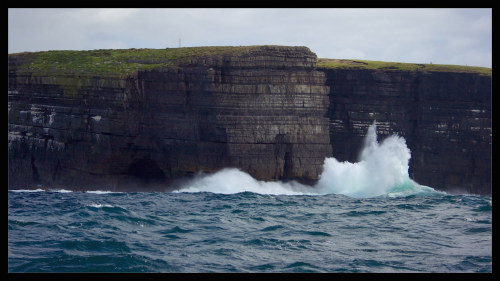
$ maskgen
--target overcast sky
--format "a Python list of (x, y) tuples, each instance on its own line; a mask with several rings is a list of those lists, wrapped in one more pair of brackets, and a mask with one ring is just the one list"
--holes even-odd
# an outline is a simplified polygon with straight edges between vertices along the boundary
[(307, 46), (320, 58), (359, 59), (399, 62), (449, 64), (492, 67), (492, 9), (348, 9), (344, 8), (336, 9), (317, 8), (311, 9), (154, 9), (22, 9), (8, 9), (8, 53), (28, 51), (109, 49), (128, 48), (154, 48), (179, 47), (179, 40), (182, 47), (207, 46), (272, 45)]

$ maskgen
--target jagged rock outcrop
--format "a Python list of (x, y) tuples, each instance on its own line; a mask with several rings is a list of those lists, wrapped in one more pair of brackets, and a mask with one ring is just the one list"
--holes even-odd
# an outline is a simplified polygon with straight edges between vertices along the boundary
[(305, 47), (262, 46), (249, 48), (239, 52), (208, 56), (190, 56), (176, 66), (137, 71), (123, 78), (109, 77), (84, 77), (50, 73), (46, 75), (27, 71), (20, 73), (15, 66), (20, 63), (9, 57), (9, 187), (26, 187), (35, 183), (77, 189), (99, 188), (122, 189), (136, 187), (143, 183), (156, 184), (161, 187), (169, 180), (192, 175), (198, 171), (213, 172), (225, 167), (237, 167), (259, 179), (272, 180), (282, 179), (315, 180), (321, 172), (324, 157), (331, 154), (327, 116), (328, 94), (324, 73), (315, 70), (316, 55)]
[(491, 75), (442, 71), (400, 70), (390, 69), (332, 68), (317, 64), (316, 55), (305, 47), (265, 46), (244, 47), (210, 47), (155, 50), (150, 49), (78, 51), (58, 51), (9, 55), (9, 92), (8, 103), (9, 125), (9, 188), (34, 188), (38, 184), (54, 188), (74, 189), (139, 190), (164, 189), (174, 180), (193, 175), (198, 171), (213, 172), (226, 167), (236, 167), (261, 180), (297, 180), (308, 183), (314, 182), (321, 173), (324, 158), (333, 156), (340, 160), (356, 161), (368, 126), (376, 119), (379, 139), (394, 133), (404, 136), (411, 151), (410, 176), (419, 183), (448, 191), (456, 189), (472, 193), (491, 195)]

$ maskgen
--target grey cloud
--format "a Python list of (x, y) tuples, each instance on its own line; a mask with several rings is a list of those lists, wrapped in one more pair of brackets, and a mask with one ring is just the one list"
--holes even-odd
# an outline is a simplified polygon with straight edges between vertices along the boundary
[(362, 59), (424, 63), (465, 64), (491, 67), (492, 9), (111, 9), (9, 9), (9, 53), (15, 52), (55, 49), (153, 48), (177, 47), (180, 37), (184, 46), (249, 45), (273, 44), (307, 46), (320, 57)]

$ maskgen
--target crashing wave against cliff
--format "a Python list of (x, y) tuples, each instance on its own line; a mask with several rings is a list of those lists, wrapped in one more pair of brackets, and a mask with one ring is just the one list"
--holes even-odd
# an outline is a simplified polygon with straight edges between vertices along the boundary
[(378, 133), (383, 137), (396, 132), (405, 136), (413, 154), (410, 171), (419, 182), (442, 189), (461, 186), (469, 192), (491, 194), (491, 73), (465, 72), (451, 68), (429, 70), (376, 67), (372, 63), (356, 64), (354, 68), (334, 66), (327, 60), (317, 65), (317, 56), (306, 47), (268, 46), (246, 46), (242, 47), (218, 47), (40, 52), (9, 54), (9, 188), (34, 187), (38, 184), (69, 189), (165, 189), (173, 180), (194, 175), (199, 171), (214, 172), (227, 167), (236, 167), (260, 180), (296, 180), (310, 184), (314, 183), (322, 172), (324, 158), (333, 156), (341, 160), (353, 161), (367, 129), (376, 118), (379, 123)]

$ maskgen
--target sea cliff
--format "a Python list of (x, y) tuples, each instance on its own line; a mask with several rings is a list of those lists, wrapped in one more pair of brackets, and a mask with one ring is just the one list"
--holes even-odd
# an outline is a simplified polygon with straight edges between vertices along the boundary
[(122, 190), (164, 190), (176, 180), (193, 175), (199, 171), (214, 172), (226, 167), (236, 167), (261, 180), (295, 180), (313, 184), (321, 173), (324, 157), (332, 157), (355, 162), (367, 127), (376, 119), (380, 138), (395, 133), (404, 136), (412, 153), (409, 173), (417, 182), (444, 190), (460, 189), (469, 193), (491, 194), (491, 70), (486, 74), (476, 70), (437, 69), (424, 65), (414, 68), (375, 67), (367, 62), (320, 60), (306, 47), (266, 46), (218, 47), (76, 51), (57, 51), (9, 54), (9, 158), (9, 188), (27, 188), (39, 185), (76, 190), (93, 189)]
[(422, 65), (417, 69), (404, 69), (332, 68), (319, 68), (327, 74), (327, 84), (330, 88), (330, 138), (333, 149), (333, 156), (341, 161), (356, 162), (363, 139), (368, 127), (375, 120), (377, 121), (379, 140), (396, 133), (405, 138), (412, 155), (409, 173), (411, 178), (419, 183), (450, 192), (465, 192), (479, 194), (491, 194), (492, 137), (491, 124), (491, 76), (483, 73), (450, 68), (432, 69), (435, 67)]

